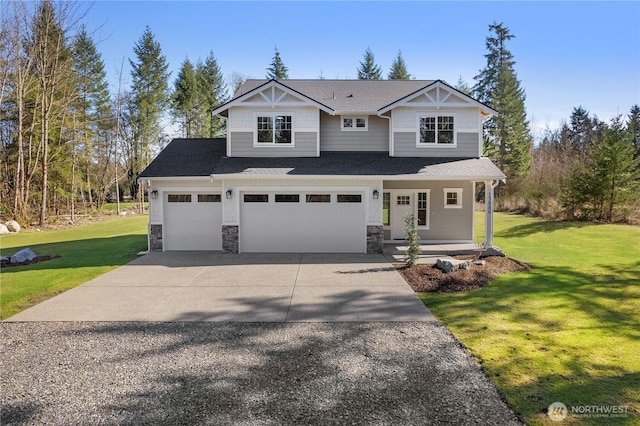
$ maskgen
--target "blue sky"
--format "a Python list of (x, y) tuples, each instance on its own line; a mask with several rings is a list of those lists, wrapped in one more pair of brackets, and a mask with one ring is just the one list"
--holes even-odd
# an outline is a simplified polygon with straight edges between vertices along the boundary
[(227, 79), (234, 71), (250, 78), (264, 78), (277, 46), (291, 78), (357, 78), (356, 70), (368, 46), (386, 75), (394, 57), (400, 49), (410, 73), (418, 79), (442, 79), (454, 85), (460, 76), (472, 86), (474, 77), (485, 64), (485, 40), (491, 22), (503, 22), (515, 36), (507, 45), (515, 57), (518, 76), (526, 92), (527, 111), (538, 137), (546, 126), (556, 128), (562, 119), (568, 119), (573, 107), (581, 105), (604, 121), (620, 113), (626, 115), (632, 105), (640, 103), (640, 2), (457, 2), (387, 1), (365, 2), (248, 2), (98, 1), (90, 5), (83, 22), (92, 34), (104, 59), (113, 91), (117, 90), (117, 78), (121, 62), (125, 57), (124, 86), (129, 84), (128, 58), (134, 58), (133, 47), (148, 24), (171, 65), (171, 86), (185, 57), (195, 62), (212, 51)]

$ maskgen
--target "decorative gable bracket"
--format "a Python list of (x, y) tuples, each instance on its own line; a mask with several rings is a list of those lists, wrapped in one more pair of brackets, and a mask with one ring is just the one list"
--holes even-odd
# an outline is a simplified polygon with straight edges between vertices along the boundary
[(393, 109), (401, 106), (416, 107), (479, 107), (483, 118), (498, 114), (497, 111), (450, 86), (440, 80), (438, 80), (433, 83), (378, 110), (379, 115), (385, 114)]
[(222, 105), (212, 112), (215, 115), (225, 115), (229, 109), (234, 106), (282, 107), (292, 108), (306, 106), (314, 106), (329, 114), (334, 115), (335, 111), (327, 106), (310, 98), (299, 92), (294, 90), (277, 80), (270, 80), (264, 84)]

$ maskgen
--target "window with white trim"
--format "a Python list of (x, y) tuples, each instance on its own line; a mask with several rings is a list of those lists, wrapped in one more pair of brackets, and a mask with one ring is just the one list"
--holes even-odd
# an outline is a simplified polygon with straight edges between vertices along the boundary
[(428, 228), (429, 224), (429, 192), (417, 192), (416, 218), (418, 227)]
[(455, 145), (455, 121), (454, 116), (444, 116), (431, 115), (427, 116), (421, 116), (419, 119), (419, 130), (418, 143), (421, 145)]
[(341, 116), (341, 131), (368, 131), (368, 117), (364, 116)]
[(283, 115), (277, 114), (275, 115), (257, 115), (257, 124), (256, 143), (261, 145), (264, 144), (293, 144), (292, 115)]
[(444, 188), (444, 208), (462, 208), (462, 188)]

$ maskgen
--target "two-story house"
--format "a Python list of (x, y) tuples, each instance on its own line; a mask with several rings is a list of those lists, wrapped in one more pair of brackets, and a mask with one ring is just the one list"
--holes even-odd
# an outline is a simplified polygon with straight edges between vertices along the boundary
[(176, 139), (169, 144), (139, 177), (149, 188), (149, 246), (151, 250), (221, 250), (225, 252), (331, 252), (380, 253), (385, 242), (404, 240), (404, 218), (411, 213), (423, 243), (474, 242), (475, 183), (482, 182), (486, 185), (485, 231), (488, 245), (492, 242), (493, 187), (506, 176), (488, 159), (482, 157), (482, 122), (497, 112), (441, 81), (392, 80), (247, 80), (231, 99), (213, 112), (226, 120), (227, 139)]

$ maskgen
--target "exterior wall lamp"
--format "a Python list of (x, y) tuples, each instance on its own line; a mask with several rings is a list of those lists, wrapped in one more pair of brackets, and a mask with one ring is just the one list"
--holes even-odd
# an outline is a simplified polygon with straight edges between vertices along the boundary
[(232, 190), (230, 189), (226, 191), (226, 199), (231, 199), (232, 197)]
[(379, 192), (378, 190), (374, 190), (373, 193), (373, 199), (376, 199), (376, 201), (379, 197)]
[(151, 194), (151, 199), (155, 199), (154, 200), (158, 198), (158, 192), (157, 190), (153, 190), (152, 192), (151, 190), (150, 196)]

